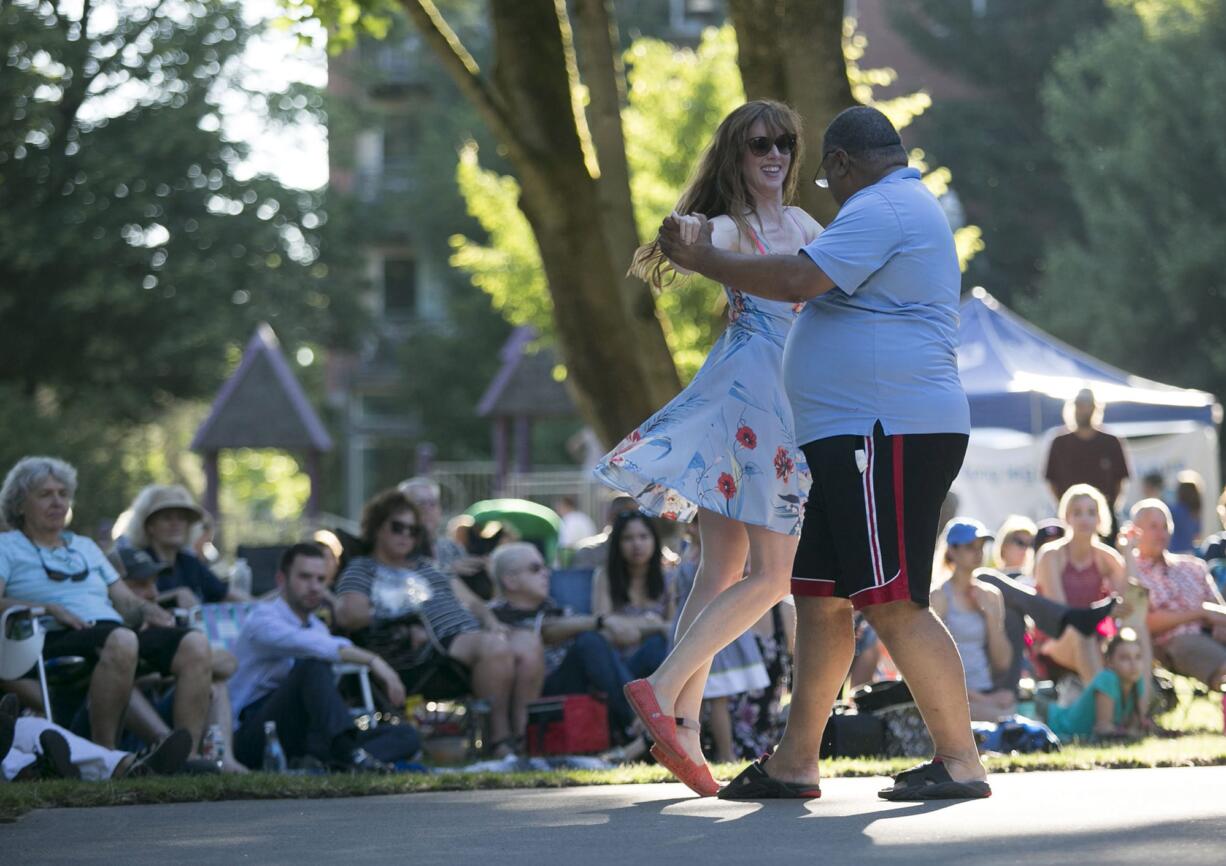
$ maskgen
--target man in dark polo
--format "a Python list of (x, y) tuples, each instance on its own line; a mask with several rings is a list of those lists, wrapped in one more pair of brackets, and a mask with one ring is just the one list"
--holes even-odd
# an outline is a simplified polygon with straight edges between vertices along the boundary
[(1124, 484), (1131, 477), (1125, 448), (1121, 439), (1102, 430), (1100, 426), (1102, 412), (1091, 389), (1081, 389), (1065, 410), (1070, 429), (1054, 438), (1049, 449), (1044, 474), (1055, 500), (1059, 502), (1065, 491), (1074, 484), (1083, 483), (1089, 484), (1101, 492), (1111, 508), (1112, 544), (1119, 528), (1117, 515)]
[(940, 507), (962, 463), (969, 436), (969, 408), (958, 374), (956, 357), (960, 274), (952, 232), (940, 206), (911, 167), (897, 131), (880, 111), (859, 105), (840, 113), (825, 130), (818, 185), (828, 188), (842, 208), (823, 233), (796, 255), (747, 256), (714, 248), (702, 215), (696, 244), (682, 243), (682, 218), (669, 217), (661, 228), (660, 246), (675, 264), (747, 293), (775, 300), (807, 303), (787, 338), (783, 374), (800, 442), (814, 476), (791, 582), (798, 618), (794, 698), (786, 732), (773, 755), (752, 764), (719, 795), (731, 800), (814, 796), (822, 734), (854, 655), (853, 611), (859, 610), (878, 634), (907, 681), (936, 745), (933, 761), (898, 776), (881, 797), (900, 800), (985, 797), (991, 794), (972, 734), (961, 660), (949, 634), (927, 606)]

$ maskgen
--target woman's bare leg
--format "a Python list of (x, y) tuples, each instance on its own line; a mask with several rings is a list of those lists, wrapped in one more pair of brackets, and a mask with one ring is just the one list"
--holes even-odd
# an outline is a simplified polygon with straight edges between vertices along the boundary
[[(748, 538), (749, 556), (749, 576), (735, 582), (703, 607), (676, 644), (665, 663), (649, 679), (656, 693), (662, 710), (689, 718), (698, 718), (702, 692), (713, 656), (757, 622), (763, 614), (790, 592), (791, 573), (798, 537), (770, 531), (762, 527), (742, 525)], [(679, 729), (679, 737), (689, 756), (696, 761), (703, 761), (698, 733), (691, 730)], [(705, 560), (707, 551), (704, 545), (703, 554)], [(687, 601), (686, 614), (691, 609)], [(708, 533), (704, 532), (704, 544)]]
[(524, 630), (515, 630), (510, 634), (510, 646), (515, 659), (515, 678), (511, 696), (510, 719), (512, 735), (516, 737), (523, 737), (526, 731), (528, 711), (528, 703), (541, 697), (545, 675), (544, 649), (541, 639), (535, 632)]
[(482, 631), (461, 633), (453, 641), (449, 649), (450, 655), (470, 668), (472, 691), (475, 697), (485, 700), (490, 704), (490, 743), (504, 742), (511, 734), (509, 711), (515, 672), (515, 663), (507, 639), (501, 635)]

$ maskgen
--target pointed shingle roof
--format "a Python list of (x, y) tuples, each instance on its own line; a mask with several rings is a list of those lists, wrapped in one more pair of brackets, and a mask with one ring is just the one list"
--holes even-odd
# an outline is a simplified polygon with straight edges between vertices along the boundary
[(554, 378), (554, 370), (557, 364), (556, 354), (547, 347), (532, 352), (531, 345), (538, 336), (532, 327), (522, 326), (514, 330), (500, 352), (502, 366), (478, 403), (477, 414), (483, 417), (495, 416), (564, 417), (576, 414), (575, 406), (563, 383)]
[(268, 323), (261, 323), (248, 343), (240, 365), (222, 386), (207, 418), (198, 430), (191, 444), (191, 450), (198, 452), (216, 451), (226, 448), (274, 448), (290, 450), (330, 451), (333, 446), (332, 440), (282, 353), (279, 341)]

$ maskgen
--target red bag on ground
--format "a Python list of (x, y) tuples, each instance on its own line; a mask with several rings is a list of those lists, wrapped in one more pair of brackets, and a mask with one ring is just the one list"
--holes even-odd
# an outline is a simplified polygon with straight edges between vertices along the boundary
[(566, 695), (539, 699), (528, 703), (528, 719), (526, 735), (526, 747), (529, 755), (569, 755), (597, 753), (609, 749), (608, 717), (605, 703), (589, 695)]

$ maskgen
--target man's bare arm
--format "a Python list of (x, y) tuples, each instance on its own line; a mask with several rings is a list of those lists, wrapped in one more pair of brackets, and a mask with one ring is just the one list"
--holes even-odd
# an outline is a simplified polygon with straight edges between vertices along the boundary
[(768, 299), (796, 303), (810, 300), (834, 288), (834, 282), (806, 255), (748, 255), (719, 249), (712, 245), (710, 223), (706, 224), (697, 242), (690, 244), (683, 243), (679, 223), (670, 216), (662, 224), (659, 236), (660, 248), (674, 264), (687, 270), (696, 272), (739, 291)]

